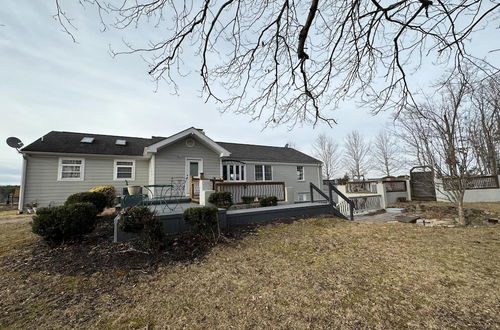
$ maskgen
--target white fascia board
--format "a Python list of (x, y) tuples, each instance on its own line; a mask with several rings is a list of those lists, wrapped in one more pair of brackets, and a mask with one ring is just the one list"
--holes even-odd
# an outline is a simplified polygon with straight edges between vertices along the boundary
[(183, 138), (191, 136), (195, 136), (208, 146), (211, 149), (219, 153), (221, 157), (230, 157), (231, 153), (212, 140), (195, 128), (191, 127), (174, 135), (152, 145), (145, 148), (145, 153), (156, 153), (159, 149), (175, 142)]

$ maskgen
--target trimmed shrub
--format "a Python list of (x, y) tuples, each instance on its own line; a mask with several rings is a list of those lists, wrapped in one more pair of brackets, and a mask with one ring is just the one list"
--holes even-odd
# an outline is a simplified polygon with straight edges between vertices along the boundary
[(144, 206), (133, 206), (125, 209), (121, 215), (118, 224), (119, 227), (122, 231), (127, 232), (138, 233), (144, 229), (144, 224), (154, 218), (154, 214), (148, 207)]
[(108, 202), (107, 196), (101, 192), (81, 192), (69, 196), (66, 201), (64, 205), (68, 205), (76, 203), (92, 203), (95, 207), (97, 211), (96, 215), (97, 214), (102, 212), (106, 206)]
[(164, 246), (164, 240), (165, 236), (163, 230), (163, 226), (161, 222), (147, 206), (135, 206), (125, 209), (121, 215), (118, 224), (120, 230), (127, 232), (138, 233), (138, 243), (141, 248), (151, 251), (160, 251)]
[(71, 238), (81, 236), (94, 230), (96, 225), (96, 219), (97, 211), (95, 206), (90, 203), (76, 203), (67, 205), (55, 207), (43, 208), (39, 209), (37, 213), (33, 218), (32, 229), (33, 233), (41, 236), (46, 241), (50, 243), (58, 243)]
[(208, 201), (216, 206), (216, 207), (220, 208), (224, 208), (226, 209), (233, 205), (232, 196), (230, 192), (216, 192), (212, 194), (211, 194)]
[(193, 232), (198, 233), (204, 236), (208, 239), (213, 239), (215, 242), (218, 238), (219, 234), (218, 209), (214, 207), (195, 207), (186, 209), (183, 214), (183, 218), (186, 223), (191, 226)]
[(163, 226), (159, 218), (155, 217), (145, 218), (143, 224), (143, 228), (139, 236), (139, 243), (141, 247), (147, 250), (152, 251), (160, 251), (164, 246), (164, 242), (165, 236), (163, 230)]
[(244, 204), (250, 204), (254, 202), (255, 200), (255, 196), (242, 196), (241, 198)]
[(275, 196), (269, 196), (271, 197), (267, 197), (260, 199), (259, 204), (260, 202), (260, 206), (264, 207), (271, 206), (276, 206), (278, 203), (278, 198)]
[(111, 207), (115, 206), (116, 195), (116, 191), (114, 186), (108, 185), (105, 185), (101, 186), (97, 186), (90, 189), (89, 192), (99, 192), (105, 194), (107, 198), (107, 207)]

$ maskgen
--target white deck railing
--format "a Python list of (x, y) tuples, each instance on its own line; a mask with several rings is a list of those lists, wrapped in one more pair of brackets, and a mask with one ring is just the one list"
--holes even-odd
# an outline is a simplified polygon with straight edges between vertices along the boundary
[(245, 196), (259, 197), (257, 198), (275, 196), (281, 201), (285, 201), (285, 186), (284, 182), (216, 182), (214, 186), (215, 186), (215, 191), (223, 191), (230, 192), (232, 195), (233, 203), (238, 204), (243, 203), (242, 197)]
[[(358, 214), (370, 211), (373, 211), (383, 209), (381, 195), (369, 195), (371, 196), (349, 197), (349, 198), (354, 204), (354, 214)], [(349, 205), (346, 201), (341, 201), (336, 205), (339, 211), (346, 216), (348, 216), (350, 211), (349, 209)]]

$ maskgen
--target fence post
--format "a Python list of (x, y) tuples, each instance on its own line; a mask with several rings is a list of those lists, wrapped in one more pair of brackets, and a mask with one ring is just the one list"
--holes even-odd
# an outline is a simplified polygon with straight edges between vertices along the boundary
[(353, 221), (354, 219), (353, 207), (353, 203), (351, 202), (349, 203), (350, 209), (350, 220)]
[(333, 196), (332, 191), (331, 184), (330, 181), (328, 186), (329, 188), (329, 201), (330, 205), (334, 206), (332, 205), (334, 205), (333, 200)]
[(311, 203), (315, 202), (314, 201), (313, 192), (313, 187), (311, 181), (310, 183), (310, 195)]

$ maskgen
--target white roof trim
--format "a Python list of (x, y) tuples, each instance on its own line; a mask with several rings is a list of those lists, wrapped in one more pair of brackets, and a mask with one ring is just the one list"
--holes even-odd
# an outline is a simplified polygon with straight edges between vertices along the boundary
[(227, 150), (212, 140), (202, 133), (197, 129), (192, 127), (187, 129), (169, 137), (163, 140), (145, 148), (145, 152), (156, 153), (159, 149), (175, 142), (183, 138), (190, 136), (195, 136), (207, 145), (211, 149), (219, 153), (221, 157), (227, 157), (232, 154)]

